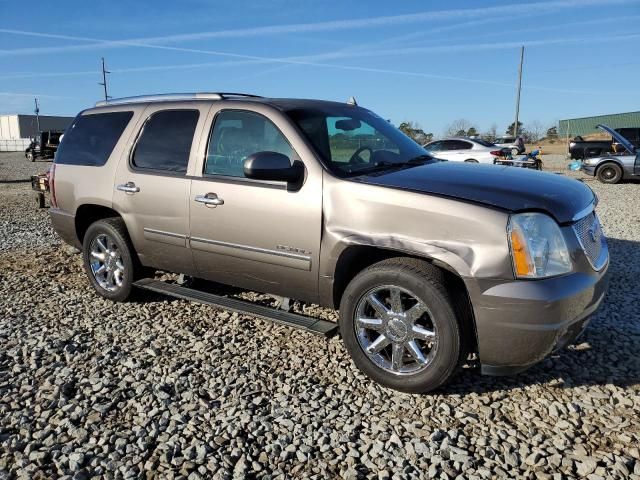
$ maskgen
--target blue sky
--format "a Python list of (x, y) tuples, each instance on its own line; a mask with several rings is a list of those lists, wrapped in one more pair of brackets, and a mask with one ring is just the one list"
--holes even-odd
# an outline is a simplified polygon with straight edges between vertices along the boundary
[(110, 71), (109, 84), (111, 96), (190, 91), (241, 91), (276, 97), (318, 98), (344, 101), (353, 94), (361, 104), (397, 124), (405, 120), (417, 121), (425, 130), (439, 134), (453, 121), (463, 117), (483, 132), (495, 123), (501, 133), (513, 119), (519, 45), (526, 45), (520, 120), (549, 126), (561, 118), (640, 110), (640, 0), (464, 1), (435, 2), (407, 0), (401, 2), (337, 0), (312, 2), (307, 0), (233, 1), (192, 0), (143, 2), (91, 1), (60, 1), (45, 8), (42, 4), (0, 0), (0, 113), (31, 113), (34, 95), (39, 96), (42, 114), (74, 114), (101, 99), (100, 57), (105, 56)]

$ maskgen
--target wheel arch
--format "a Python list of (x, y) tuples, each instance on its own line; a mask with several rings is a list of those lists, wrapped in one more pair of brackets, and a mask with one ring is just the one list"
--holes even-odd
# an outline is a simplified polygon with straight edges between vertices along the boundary
[(431, 256), (376, 246), (356, 244), (348, 246), (341, 252), (336, 261), (334, 270), (331, 306), (338, 309), (342, 296), (349, 282), (359, 273), (366, 268), (385, 259), (400, 257), (413, 258), (424, 261), (439, 269), (444, 273), (445, 281), (445, 287), (454, 301), (457, 317), (460, 321), (463, 334), (464, 349), (468, 352), (477, 352), (478, 345), (475, 319), (468, 289), (460, 273), (448, 263)]
[(95, 222), (102, 219), (115, 217), (122, 218), (120, 214), (112, 208), (98, 204), (82, 204), (77, 208), (75, 216), (75, 230), (77, 239), (80, 245), (82, 245), (86, 232), (90, 225)]

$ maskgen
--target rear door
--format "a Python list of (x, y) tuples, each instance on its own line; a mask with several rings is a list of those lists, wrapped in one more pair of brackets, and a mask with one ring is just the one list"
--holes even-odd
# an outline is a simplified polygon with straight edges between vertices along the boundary
[(471, 149), (472, 143), (461, 140), (445, 140), (442, 147), (446, 152), (447, 156), (446, 158), (452, 161), (463, 161), (467, 159)]
[[(199, 160), (192, 182), (189, 199), (190, 225), (190, 243), (199, 276), (235, 286), (312, 301), (317, 299), (318, 271), (321, 231), (322, 185), (322, 170), (314, 156), (291, 124), (280, 112), (259, 104), (239, 109), (223, 108), (221, 103), (213, 107), (203, 135), (209, 142), (202, 141), (198, 156)], [(250, 180), (244, 176), (243, 163), (248, 156), (261, 151), (274, 151), (287, 155), (291, 161), (302, 161), (306, 171), (304, 183), (294, 188), (284, 182)], [(203, 198), (217, 198), (217, 205), (202, 203)]]
[(198, 146), (194, 142), (195, 135), (202, 127), (210, 106), (202, 103), (194, 103), (187, 106), (175, 104), (150, 104), (142, 114), (138, 128), (138, 133), (121, 159), (116, 173), (113, 202), (115, 207), (124, 218), (133, 243), (143, 264), (171, 271), (190, 274), (195, 273), (192, 256), (187, 243), (189, 220), (189, 198), (190, 180), (188, 176), (191, 156)]

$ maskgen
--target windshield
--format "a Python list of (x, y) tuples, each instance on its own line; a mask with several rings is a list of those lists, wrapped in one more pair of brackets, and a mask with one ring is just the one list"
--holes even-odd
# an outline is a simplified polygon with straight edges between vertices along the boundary
[(287, 115), (295, 122), (306, 136), (329, 169), (338, 176), (352, 176), (376, 170), (396, 167), (418, 161), (427, 162), (433, 160), (423, 148), (388, 122), (366, 109), (347, 106), (343, 107), (329, 105), (326, 107), (302, 108), (286, 111)]

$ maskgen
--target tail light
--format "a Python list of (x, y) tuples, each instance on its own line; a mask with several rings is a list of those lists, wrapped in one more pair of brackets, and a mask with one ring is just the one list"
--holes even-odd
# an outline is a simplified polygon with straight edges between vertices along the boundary
[(51, 167), (48, 172), (48, 177), (50, 193), (50, 204), (52, 208), (57, 208), (57, 201), (55, 191), (55, 162)]
[(499, 150), (494, 150), (496, 151), (491, 151), (489, 152), (491, 155), (499, 157), (503, 155), (503, 152)]

